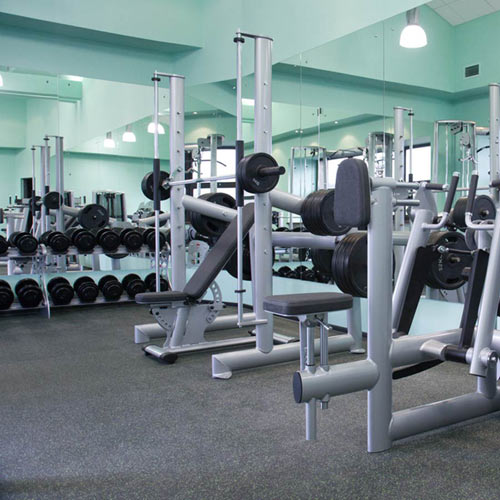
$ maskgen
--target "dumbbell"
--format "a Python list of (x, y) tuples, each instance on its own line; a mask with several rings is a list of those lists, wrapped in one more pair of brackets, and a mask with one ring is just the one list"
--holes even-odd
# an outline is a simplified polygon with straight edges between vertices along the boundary
[(11, 287), (8, 282), (4, 280), (0, 280), (0, 310), (5, 310), (9, 309), (12, 304), (14, 299), (14, 295), (12, 291)]
[(111, 229), (107, 228), (102, 228), (95, 231), (96, 242), (106, 251), (116, 251), (120, 244), (120, 235), (115, 231)]
[(4, 236), (0, 235), (0, 255), (6, 254), (8, 252), (9, 244), (7, 240)]
[(308, 270), (308, 268), (306, 266), (300, 265), (295, 268), (294, 273), (295, 274), (294, 278), (299, 279), (305, 279), (304, 276), (304, 272), (305, 274)]
[[(150, 250), (155, 251), (155, 228), (149, 228), (144, 231), (143, 236), (143, 242), (148, 246)], [(160, 251), (165, 246), (166, 242), (166, 237), (163, 232), (159, 232), (159, 237), (160, 241), (159, 243)]]
[(71, 243), (71, 241), (68, 236), (58, 231), (48, 231), (40, 235), (39, 242), (48, 246), (56, 253), (65, 253), (68, 249)]
[(121, 283), (130, 298), (134, 298), (136, 294), (140, 293), (144, 293), (146, 290), (146, 286), (144, 281), (136, 274), (127, 274), (123, 279)]
[(285, 277), (288, 278), (292, 272), (292, 269), (288, 266), (281, 266), (277, 271), (277, 275), (281, 277)]
[(38, 242), (35, 237), (30, 234), (26, 232), (15, 232), (10, 235), (9, 240), (10, 245), (15, 247), (23, 254), (31, 254), (35, 252), (38, 246)]
[(142, 247), (143, 243), (143, 236), (141, 232), (137, 229), (133, 228), (124, 228), (119, 232), (121, 242), (127, 249), (130, 252), (136, 252)]
[(306, 270), (302, 272), (302, 279), (303, 279), (307, 281), (317, 281), (316, 272), (312, 269), (306, 269)]
[[(149, 291), (154, 292), (156, 291), (156, 278), (155, 273), (150, 273), (144, 280), (146, 287)], [(169, 291), (170, 287), (168, 281), (164, 279), (164, 278), (160, 276), (160, 291)]]
[(79, 252), (92, 252), (96, 244), (96, 239), (93, 234), (89, 231), (85, 229), (81, 228), (71, 228), (65, 233), (71, 240), (72, 244), (76, 246)]
[(67, 279), (61, 276), (50, 279), (47, 285), (47, 289), (54, 305), (66, 305), (70, 303), (74, 296), (74, 291), (72, 287)]
[(117, 300), (120, 298), (123, 292), (123, 288), (121, 284), (115, 276), (111, 275), (106, 275), (100, 279), (98, 283), (99, 288), (103, 294), (106, 300), (111, 300), (109, 301)]
[(77, 295), (81, 302), (87, 303), (91, 303), (95, 301), (99, 293), (99, 289), (96, 283), (91, 277), (87, 276), (82, 276), (74, 281), (73, 287)]
[(29, 278), (25, 278), (20, 280), (15, 286), (15, 292), (22, 307), (27, 308), (37, 307), (43, 299), (43, 294), (41, 289), (38, 283), (33, 279)]

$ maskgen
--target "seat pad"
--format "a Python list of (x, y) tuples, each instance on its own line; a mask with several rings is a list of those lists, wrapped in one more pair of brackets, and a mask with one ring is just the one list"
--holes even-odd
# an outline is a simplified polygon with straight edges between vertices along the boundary
[(331, 312), (348, 309), (352, 308), (352, 296), (347, 294), (332, 292), (321, 292), (319, 293), (310, 293), (268, 296), (264, 299), (263, 306), (265, 311), (280, 315), (293, 316), (308, 314)]
[(189, 298), (189, 295), (183, 292), (173, 291), (166, 291), (164, 292), (152, 292), (140, 293), (135, 296), (136, 303), (143, 304), (159, 304), (176, 302), (185, 301)]

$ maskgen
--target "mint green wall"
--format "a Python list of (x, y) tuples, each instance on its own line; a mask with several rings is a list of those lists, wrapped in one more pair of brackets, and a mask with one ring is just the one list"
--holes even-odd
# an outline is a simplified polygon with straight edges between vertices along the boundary
[(0, 173), (2, 180), (0, 184), (0, 208), (4, 208), (9, 202), (9, 197), (20, 194), (20, 177), (17, 172), (17, 156), (20, 150), (16, 149), (0, 148)]
[(24, 148), (26, 143), (26, 98), (0, 95), (0, 148)]

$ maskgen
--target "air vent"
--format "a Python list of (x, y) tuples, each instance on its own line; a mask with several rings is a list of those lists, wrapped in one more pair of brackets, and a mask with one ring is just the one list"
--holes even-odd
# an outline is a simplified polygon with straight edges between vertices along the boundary
[(467, 67), (465, 67), (465, 78), (468, 78), (473, 77), (479, 75), (479, 64), (475, 64)]

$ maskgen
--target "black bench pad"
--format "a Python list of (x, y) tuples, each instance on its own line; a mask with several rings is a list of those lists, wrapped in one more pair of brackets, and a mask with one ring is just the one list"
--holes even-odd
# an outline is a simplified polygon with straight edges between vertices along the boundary
[(268, 296), (264, 299), (263, 306), (265, 311), (280, 315), (295, 316), (307, 314), (322, 313), (350, 309), (353, 301), (352, 296), (347, 294), (331, 292), (321, 292), (319, 293), (310, 293)]
[(169, 291), (165, 292), (152, 292), (140, 293), (135, 296), (136, 303), (143, 304), (157, 304), (177, 302), (186, 301), (189, 297), (185, 292)]

